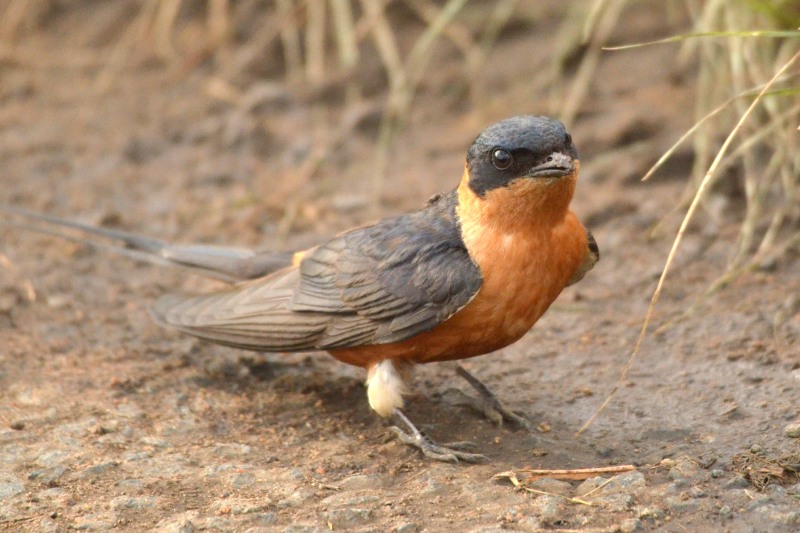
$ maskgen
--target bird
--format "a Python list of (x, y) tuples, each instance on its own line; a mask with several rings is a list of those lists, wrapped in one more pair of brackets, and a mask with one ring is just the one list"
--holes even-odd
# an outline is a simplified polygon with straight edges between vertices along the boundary
[[(145, 261), (195, 270), (233, 283), (229, 288), (205, 294), (161, 296), (150, 309), (156, 323), (217, 344), (260, 352), (326, 351), (338, 361), (365, 369), (368, 404), (379, 416), (400, 422), (391, 428), (401, 440), (434, 460), (475, 462), (487, 459), (484, 455), (470, 451), (471, 443), (439, 444), (417, 428), (403, 412), (415, 365), (438, 362), (457, 361), (494, 352), (517, 341), (532, 328), (565, 287), (580, 281), (599, 259), (598, 243), (570, 208), (581, 165), (572, 137), (560, 121), (545, 116), (519, 115), (494, 123), (482, 131), (469, 148), (461, 180), (452, 191), (434, 196), (423, 208), (348, 230), (315, 247), (292, 253), (257, 252), (238, 248), (175, 244), (123, 231), (97, 227), (9, 205), (0, 206), (0, 211), (27, 219), (34, 229), (74, 239), (60, 227), (111, 240), (117, 244), (93, 243)], [(478, 391), (485, 413), (530, 428), (530, 421), (507, 408), (488, 388), (457, 362), (455, 371)]]

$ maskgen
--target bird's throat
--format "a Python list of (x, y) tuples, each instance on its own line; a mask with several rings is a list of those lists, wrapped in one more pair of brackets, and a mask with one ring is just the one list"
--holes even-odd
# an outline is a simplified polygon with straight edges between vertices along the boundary
[(580, 162), (576, 161), (573, 174), (558, 178), (520, 178), (503, 187), (490, 190), (483, 196), (478, 196), (469, 186), (469, 172), (467, 168), (458, 189), (458, 214), (462, 227), (462, 233), (478, 227), (497, 230), (507, 233), (538, 231), (560, 224), (568, 212), (570, 203), (575, 189)]

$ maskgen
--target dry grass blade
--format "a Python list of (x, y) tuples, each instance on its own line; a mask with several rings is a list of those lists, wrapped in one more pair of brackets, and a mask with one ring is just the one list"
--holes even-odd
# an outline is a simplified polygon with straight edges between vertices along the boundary
[(601, 406), (579, 430), (576, 435), (582, 434), (602, 412), (610, 402), (627, 376), (632, 365), (639, 353), (653, 314), (655, 306), (659, 299), (664, 282), (689, 223), (717, 169), (733, 140), (747, 119), (752, 113), (772, 86), (790, 67), (800, 56), (800, 51), (787, 61), (763, 88), (744, 113), (726, 139), (704, 177), (684, 218), (676, 236), (648, 308), (640, 333), (632, 353), (617, 382)]
[(635, 465), (620, 465), (616, 466), (577, 469), (562, 469), (558, 470), (542, 469), (523, 469), (518, 471), (528, 474), (528, 481), (545, 478), (569, 480), (583, 480), (605, 474), (615, 475), (636, 470)]
[(773, 31), (766, 30), (762, 31), (731, 31), (705, 32), (677, 35), (662, 39), (632, 44), (608, 47), (604, 47), (603, 50), (612, 51), (626, 50), (653, 45), (680, 42), (687, 39), (715, 37), (757, 37), (780, 38), (800, 38), (800, 31)]
[(601, 44), (607, 40), (615, 27), (627, 0), (604, 0), (603, 4), (605, 8), (601, 14), (596, 15), (600, 19), (593, 25), (595, 29), (590, 40), (588, 49), (584, 58), (581, 62), (564, 99), (560, 115), (563, 122), (568, 125), (572, 124), (591, 86), (591, 80), (598, 66), (602, 51)]
[(293, 0), (276, 0), (278, 19), (281, 21), (279, 25), (287, 79), (291, 82), (296, 82), (302, 79), (302, 59), (300, 37), (296, 21), (297, 9)]
[(540, 490), (529, 487), (524, 482), (520, 481), (515, 472), (511, 471), (507, 471), (496, 474), (492, 478), (493, 481), (501, 481), (508, 480), (516, 489), (535, 494), (552, 496), (563, 499), (571, 503), (589, 506), (593, 506), (594, 504), (579, 498), (576, 498), (550, 492)]

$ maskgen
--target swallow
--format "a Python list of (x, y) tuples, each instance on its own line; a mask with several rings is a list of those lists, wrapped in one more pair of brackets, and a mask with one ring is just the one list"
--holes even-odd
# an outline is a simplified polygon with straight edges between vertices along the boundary
[[(126, 232), (100, 228), (8, 206), (1, 210), (41, 223), (70, 228), (115, 241), (117, 245), (105, 245), (137, 259), (196, 270), (235, 283), (230, 289), (201, 295), (164, 295), (150, 309), (156, 323), (214, 343), (259, 352), (326, 351), (339, 361), (366, 369), (367, 402), (378, 415), (397, 419), (407, 430), (392, 427), (401, 440), (436, 460), (472, 462), (487, 459), (481, 454), (467, 452), (465, 444), (439, 445), (415, 427), (402, 411), (415, 365), (460, 360), (491, 353), (522, 338), (566, 287), (580, 281), (600, 258), (595, 239), (569, 208), (581, 168), (577, 150), (563, 124), (552, 118), (528, 115), (509, 118), (485, 128), (469, 148), (462, 178), (454, 191), (434, 197), (424, 208), (341, 233), (325, 243), (307, 250), (282, 254), (221, 247), (178, 245)], [(528, 421), (505, 407), (483, 384), (459, 365), (456, 372), (477, 389), (487, 409), (504, 419), (529, 427)], [(69, 234), (39, 226), (39, 230), (70, 238)]]

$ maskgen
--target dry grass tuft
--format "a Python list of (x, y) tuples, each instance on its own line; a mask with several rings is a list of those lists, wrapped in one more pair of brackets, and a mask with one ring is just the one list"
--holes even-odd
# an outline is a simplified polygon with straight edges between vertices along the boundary
[(763, 490), (771, 484), (792, 485), (798, 481), (798, 470), (800, 470), (800, 455), (792, 454), (774, 459), (755, 453), (743, 453), (733, 457), (731, 463), (731, 469), (745, 478), (758, 490)]
[[(583, 433), (608, 405), (625, 379), (639, 353), (671, 264), (696, 209), (707, 197), (703, 194), (722, 182), (722, 176), (729, 182), (739, 176), (744, 192), (744, 206), (738, 245), (726, 271), (702, 296), (719, 289), (744, 270), (756, 266), (769, 253), (781, 253), (800, 244), (800, 153), (797, 149), (800, 109), (792, 97), (800, 93), (800, 87), (791, 84), (798, 76), (800, 30), (781, 27), (799, 10), (794, 3), (752, 1), (737, 3), (710, 0), (692, 5), (696, 34), (680, 35), (654, 43), (682, 41), (684, 57), (695, 57), (699, 65), (697, 88), (697, 124), (678, 143), (694, 134), (695, 172), (686, 201), (691, 201), (676, 237), (653, 295), (637, 341), (617, 383), (598, 409), (580, 429), (577, 434)], [(728, 212), (733, 208), (736, 198), (724, 197)], [(607, 0), (596, 0), (597, 12), (606, 7)], [(672, 153), (671, 149), (656, 165), (660, 165)], [(709, 213), (720, 218), (729, 213)], [(731, 193), (729, 187), (718, 194)]]

